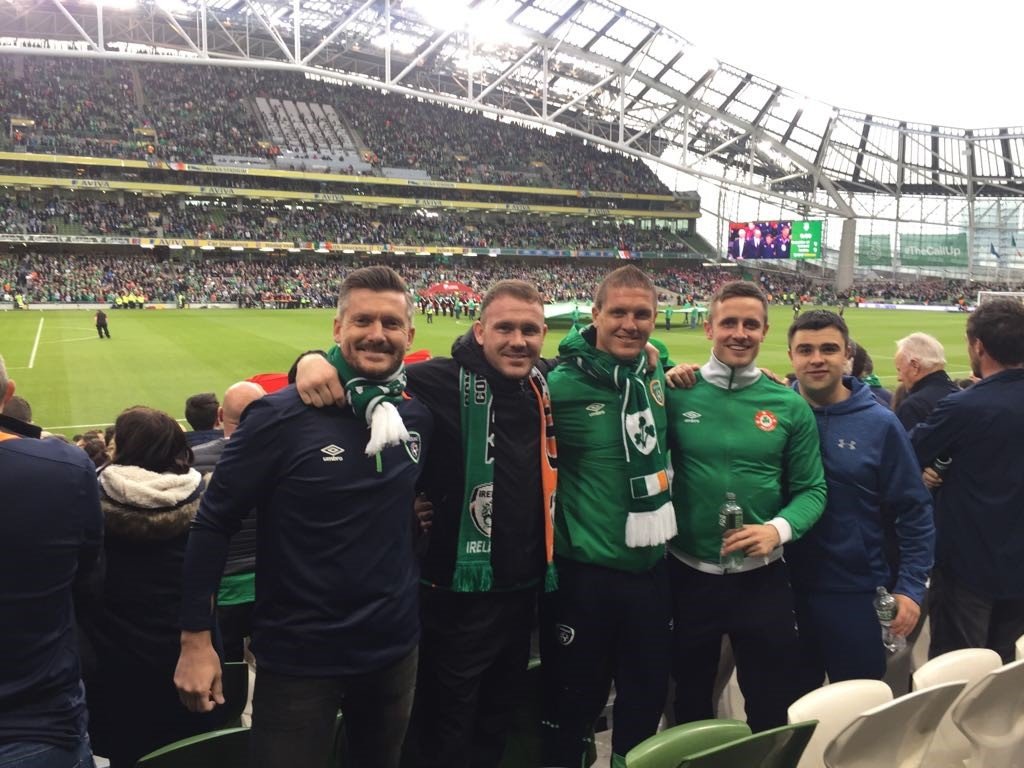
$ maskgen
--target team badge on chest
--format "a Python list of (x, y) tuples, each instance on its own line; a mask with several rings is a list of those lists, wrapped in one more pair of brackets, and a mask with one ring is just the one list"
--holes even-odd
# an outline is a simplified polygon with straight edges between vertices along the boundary
[(766, 410), (761, 410), (756, 413), (754, 417), (754, 423), (756, 427), (762, 431), (767, 432), (774, 431), (778, 424), (778, 419), (773, 412)]

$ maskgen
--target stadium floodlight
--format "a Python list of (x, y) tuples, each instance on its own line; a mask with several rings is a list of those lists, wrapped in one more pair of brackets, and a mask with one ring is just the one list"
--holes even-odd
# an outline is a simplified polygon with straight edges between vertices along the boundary
[(239, 252), (244, 250), (245, 249), (241, 246), (231, 246), (229, 250)]
[(355, 253), (354, 249), (343, 249), (342, 252), (344, 254), (353, 254)]
[(267, 246), (265, 246), (258, 249), (262, 252), (272, 252), (276, 249), (275, 248)]
[(213, 250), (215, 250), (215, 246), (207, 244), (207, 245), (200, 246), (200, 250), (208, 251)]
[(172, 250), (182, 250), (183, 248), (184, 247), (180, 244), (171, 244), (167, 247)]
[(287, 251), (289, 253), (298, 253), (302, 250), (299, 248), (292, 247), (294, 248), (288, 248)]

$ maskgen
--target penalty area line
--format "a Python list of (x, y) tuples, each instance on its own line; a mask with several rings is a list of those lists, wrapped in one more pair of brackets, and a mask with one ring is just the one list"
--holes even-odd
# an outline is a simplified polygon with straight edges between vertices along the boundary
[(40, 316), (39, 326), (38, 324), (37, 332), (28, 364), (28, 369), (33, 369), (39, 345), (45, 318)]

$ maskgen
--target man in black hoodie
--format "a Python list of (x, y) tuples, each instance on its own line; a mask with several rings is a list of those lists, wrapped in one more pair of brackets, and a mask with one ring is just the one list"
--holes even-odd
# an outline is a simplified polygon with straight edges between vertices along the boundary
[[(527, 666), (537, 591), (542, 584), (551, 585), (551, 505), (554, 487), (554, 448), (546, 386), (537, 365), (546, 331), (542, 298), (534, 287), (524, 281), (498, 281), (483, 298), (479, 320), (452, 345), (452, 358), (436, 358), (408, 367), (407, 391), (434, 414), (435, 432), (420, 484), (434, 511), (422, 545), (420, 662), (412, 724), (405, 751), (407, 764), (449, 768), (498, 766), (504, 750), (510, 707)], [(299, 362), (297, 384), (303, 399), (315, 405), (344, 400), (344, 393), (331, 370), (326, 378), (313, 371), (325, 364), (318, 355), (307, 355)]]

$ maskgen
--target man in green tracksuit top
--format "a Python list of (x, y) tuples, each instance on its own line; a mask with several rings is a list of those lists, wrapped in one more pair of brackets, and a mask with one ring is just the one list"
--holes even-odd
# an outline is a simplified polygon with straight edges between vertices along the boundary
[(656, 318), (656, 292), (649, 278), (632, 265), (610, 272), (596, 293), (592, 325), (581, 332), (573, 329), (559, 347), (561, 362), (548, 377), (559, 444), (559, 476), (555, 520), (555, 558), (560, 586), (547, 607), (550, 651), (545, 649), (544, 666), (555, 671), (557, 692), (547, 728), (544, 765), (576, 768), (582, 764), (594, 722), (606, 702), (611, 682), (616, 684), (612, 766), (623, 766), (626, 751), (656, 732), (666, 693), (671, 639), (669, 591), (664, 543), (675, 534), (675, 519), (668, 490), (666, 440), (665, 381), (663, 371), (648, 372), (644, 350)]
[[(670, 542), (669, 572), (672, 587), (674, 630), (672, 667), (676, 686), (675, 713), (679, 723), (715, 717), (713, 690), (723, 634), (730, 637), (746, 706), (748, 723), (756, 731), (786, 724), (786, 710), (799, 693), (794, 670), (799, 661), (791, 592), (781, 546), (807, 533), (824, 511), (826, 487), (814, 414), (797, 392), (770, 381), (755, 367), (756, 356), (767, 329), (767, 303), (759, 288), (751, 282), (727, 282), (712, 299), (705, 329), (714, 346), (711, 360), (701, 368), (692, 390), (672, 389), (668, 395), (669, 437), (674, 469), (673, 496), (679, 535)], [(718, 512), (729, 492), (743, 509), (744, 527), (722, 537)], [(729, 569), (721, 567), (722, 557), (742, 551), (745, 557)]]

